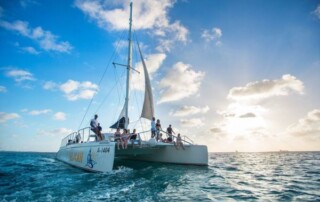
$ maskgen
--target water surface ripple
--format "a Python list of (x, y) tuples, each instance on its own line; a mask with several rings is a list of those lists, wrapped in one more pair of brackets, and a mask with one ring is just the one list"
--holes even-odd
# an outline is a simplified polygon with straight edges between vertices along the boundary
[(210, 153), (208, 167), (174, 165), (154, 163), (127, 161), (116, 162), (114, 171), (107, 173), (89, 173), (69, 166), (55, 159), (55, 153), (30, 153), (0, 152), (0, 201), (135, 201), (259, 201), (320, 201), (320, 152), (293, 152), (281, 153), (277, 152), (263, 153)]

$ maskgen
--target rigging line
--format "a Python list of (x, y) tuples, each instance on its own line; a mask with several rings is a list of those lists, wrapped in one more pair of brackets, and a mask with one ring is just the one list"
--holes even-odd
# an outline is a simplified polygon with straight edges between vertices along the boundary
[[(121, 87), (117, 86), (118, 100), (118, 105), (120, 102), (121, 95), (122, 89), (122, 84), (120, 81), (120, 86)], [(118, 77), (118, 72), (116, 67), (114, 64), (114, 74), (117, 81), (118, 84), (120, 79), (119, 75)], [(122, 39), (126, 38), (125, 37), (125, 32), (124, 30), (121, 38)], [(120, 57), (118, 53), (117, 52), (117, 57), (115, 59), (118, 57)], [(124, 72), (123, 70), (123, 74), (122, 72), (121, 77), (123, 76)], [(120, 91), (119, 89), (120, 87)]]
[[(118, 41), (116, 47), (116, 48), (113, 52), (108, 62), (104, 72), (103, 73), (99, 82), (98, 83), (98, 87), (100, 87), (100, 85), (107, 71), (108, 70), (111, 63), (112, 58), (114, 57), (117, 51), (118, 46), (119, 48), (120, 41)], [(91, 99), (88, 106), (82, 119), (78, 128), (78, 130), (80, 129), (83, 122), (88, 112), (91, 105), (96, 94), (94, 94)], [(124, 31), (123, 32), (124, 34)]]
[[(118, 70), (114, 69), (114, 76), (116, 80), (116, 84), (117, 83), (119, 82), (118, 73), (117, 75), (117, 71)], [(117, 84), (116, 88), (117, 87), (118, 100), (118, 104), (120, 101), (120, 96), (119, 87)]]
[(115, 87), (117, 86), (118, 82), (116, 82), (111, 89), (104, 98), (103, 100), (95, 112), (95, 114), (96, 114), (107, 99), (111, 94)]
[[(117, 104), (119, 107), (120, 103), (120, 95), (118, 87), (118, 85), (115, 85), (117, 86), (118, 100), (118, 104)], [(117, 83), (118, 84), (120, 82), (121, 83), (119, 79), (119, 77), (117, 73), (116, 74), (116, 70), (114, 71)], [(115, 120), (116, 114), (118, 113), (112, 113), (114, 114), (113, 119), (114, 120)], [(123, 77), (123, 76), (125, 72), (126, 71), (122, 71), (121, 77)]]

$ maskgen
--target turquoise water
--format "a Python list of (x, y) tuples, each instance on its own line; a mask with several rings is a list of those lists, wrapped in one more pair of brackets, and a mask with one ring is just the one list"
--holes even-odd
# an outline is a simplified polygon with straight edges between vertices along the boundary
[(301, 201), (320, 201), (320, 152), (256, 153), (211, 153), (208, 167), (187, 166), (128, 161), (117, 162), (114, 170), (110, 173), (89, 173), (69, 166), (55, 159), (55, 153), (26, 153), (0, 152), (0, 201), (178, 201)]

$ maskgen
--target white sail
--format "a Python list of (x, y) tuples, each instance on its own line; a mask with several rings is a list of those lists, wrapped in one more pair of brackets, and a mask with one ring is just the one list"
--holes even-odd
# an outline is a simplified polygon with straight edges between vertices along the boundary
[(138, 43), (138, 47), (141, 59), (143, 66), (144, 73), (145, 77), (145, 92), (143, 108), (142, 110), (141, 117), (151, 120), (154, 116), (154, 110), (153, 97), (151, 85), (147, 68), (141, 52), (139, 44)]

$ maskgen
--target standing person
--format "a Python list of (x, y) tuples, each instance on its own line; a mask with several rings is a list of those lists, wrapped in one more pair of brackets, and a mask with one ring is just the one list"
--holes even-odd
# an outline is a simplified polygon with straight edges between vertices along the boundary
[(172, 128), (171, 123), (167, 129), (168, 136), (169, 136), (167, 140), (168, 142), (172, 142), (173, 140), (173, 138), (171, 137), (173, 137), (172, 134), (172, 133), (176, 134), (175, 133)]
[(160, 121), (161, 120), (157, 119), (156, 128), (156, 139), (158, 142), (159, 139), (161, 129), (162, 130)]
[(154, 138), (156, 135), (156, 128), (155, 117), (153, 117), (151, 123), (151, 138)]
[(102, 139), (101, 134), (98, 127), (99, 125), (98, 121), (97, 120), (98, 116), (96, 113), (93, 119), (91, 119), (90, 123), (91, 129), (96, 135), (96, 141), (97, 139), (101, 140)]

